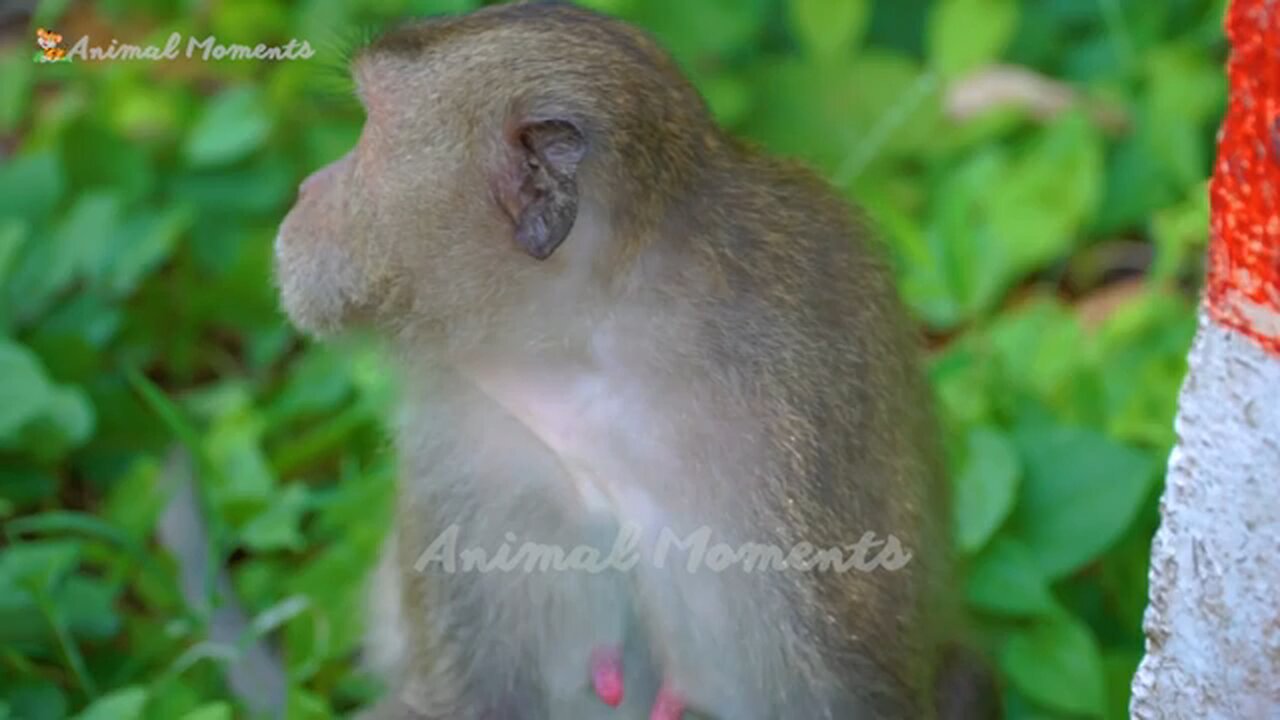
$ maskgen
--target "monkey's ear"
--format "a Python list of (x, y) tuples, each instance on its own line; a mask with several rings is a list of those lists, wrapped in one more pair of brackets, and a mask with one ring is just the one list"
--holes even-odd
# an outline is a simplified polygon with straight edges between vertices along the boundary
[(519, 163), (516, 174), (516, 191), (508, 208), (515, 222), (514, 238), (516, 243), (530, 255), (539, 260), (548, 258), (568, 235), (576, 220), (579, 198), (576, 176), (577, 168), (586, 151), (586, 142), (582, 133), (573, 123), (562, 120), (543, 120), (523, 124), (519, 127), (516, 138), (516, 153)]

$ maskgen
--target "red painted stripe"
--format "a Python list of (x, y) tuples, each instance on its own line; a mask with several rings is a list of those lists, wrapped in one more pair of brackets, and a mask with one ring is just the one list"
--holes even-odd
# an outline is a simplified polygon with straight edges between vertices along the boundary
[(1226, 31), (1232, 50), (1227, 69), (1230, 89), (1227, 114), (1219, 135), (1217, 160), (1210, 186), (1212, 235), (1206, 296), (1209, 312), (1218, 322), (1244, 333), (1274, 353), (1280, 354), (1280, 0), (1232, 0), (1226, 17)]

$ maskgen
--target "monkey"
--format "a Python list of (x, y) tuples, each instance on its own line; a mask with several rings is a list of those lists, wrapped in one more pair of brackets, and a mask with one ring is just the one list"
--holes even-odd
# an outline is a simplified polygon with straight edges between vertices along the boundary
[(322, 340), (361, 327), (382, 338), (403, 387), (393, 432), (400, 465), (394, 525), (372, 584), (369, 657), (392, 688), (369, 717), (474, 719), (677, 718), (974, 718), (979, 711), (950, 702), (948, 659), (962, 622), (949, 537), (947, 483), (914, 330), (867, 222), (820, 177), (796, 161), (774, 158), (721, 129), (677, 64), (644, 30), (570, 4), (513, 4), (411, 23), (387, 32), (356, 53), (351, 68), (366, 120), (353, 150), (306, 178), (275, 239), (275, 275), (284, 311), (297, 328)]

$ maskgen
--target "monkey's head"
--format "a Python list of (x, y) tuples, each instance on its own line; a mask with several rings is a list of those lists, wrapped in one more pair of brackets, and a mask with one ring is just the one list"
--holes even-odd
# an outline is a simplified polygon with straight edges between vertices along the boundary
[(367, 118), (358, 144), (342, 158), (307, 178), (276, 239), (276, 270), (285, 309), (299, 327), (322, 336), (361, 323), (387, 330), (465, 335), (532, 327), (550, 333), (556, 320), (591, 312), (590, 294), (617, 285), (616, 269), (635, 257), (645, 224), (658, 215), (656, 206), (677, 202), (680, 188), (699, 171), (699, 159), (721, 140), (696, 92), (652, 40), (634, 28), (568, 5), (515, 5), (492, 8), (462, 17), (429, 21), (389, 33), (358, 54), (352, 68)]

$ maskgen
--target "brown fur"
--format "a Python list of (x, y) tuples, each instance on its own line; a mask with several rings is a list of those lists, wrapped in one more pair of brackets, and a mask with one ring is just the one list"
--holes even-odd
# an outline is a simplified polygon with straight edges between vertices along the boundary
[[(354, 63), (369, 118), (357, 148), (313, 181), (284, 222), (277, 243), (279, 281), (286, 310), (300, 327), (324, 335), (358, 324), (372, 325), (391, 338), (408, 384), (399, 434), (403, 471), (397, 526), (378, 587), (380, 654), (397, 690), (381, 711), (384, 717), (497, 718), (646, 717), (659, 677), (674, 681), (696, 711), (719, 718), (932, 718), (933, 687), (955, 613), (946, 528), (947, 499), (912, 337), (886, 271), (844, 202), (812, 173), (760, 154), (723, 134), (670, 58), (644, 32), (571, 6), (515, 5), (405, 27), (377, 40)], [(634, 505), (627, 497), (654, 505), (635, 516), (659, 518), (681, 535), (704, 526), (726, 541), (831, 547), (894, 536), (913, 557), (903, 570), (691, 573), (639, 566), (632, 573), (467, 575), (413, 567), (420, 553), (452, 522), (462, 526), (459, 546), (494, 546), (512, 531), (524, 540), (606, 548)], [(581, 410), (607, 419), (581, 428), (618, 476), (592, 474), (619, 513), (596, 512), (573, 485), (579, 474), (490, 381), (569, 392), (585, 376), (608, 389), (588, 396)], [(519, 214), (548, 183), (573, 195), (548, 222), (576, 209), (568, 237), (547, 256), (520, 246)], [(627, 702), (613, 711), (595, 702), (587, 686), (586, 653), (602, 642), (626, 647)], [(579, 165), (528, 151), (523, 127), (575, 127), (586, 146)]]

